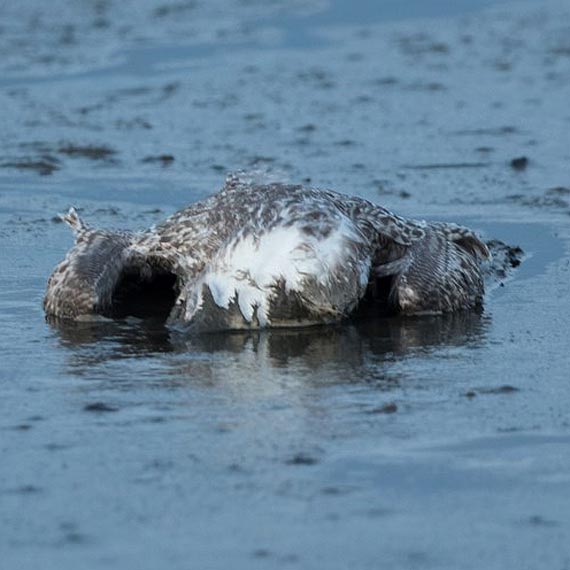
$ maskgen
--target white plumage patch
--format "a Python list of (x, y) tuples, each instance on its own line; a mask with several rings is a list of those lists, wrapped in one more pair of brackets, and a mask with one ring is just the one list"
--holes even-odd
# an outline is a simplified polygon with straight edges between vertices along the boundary
[[(336, 272), (341, 272), (346, 265), (358, 262), (350, 259), (353, 252), (350, 246), (363, 240), (350, 220), (339, 215), (338, 226), (325, 237), (308, 235), (299, 225), (286, 226), (282, 225), (260, 235), (249, 235), (233, 239), (217, 255), (194, 284), (188, 298), (194, 298), (187, 306), (186, 318), (189, 322), (195, 313), (202, 307), (203, 286), (208, 287), (215, 304), (227, 310), (232, 302), (236, 302), (244, 319), (250, 324), (256, 316), (260, 326), (271, 325), (270, 304), (279, 287), (287, 293), (296, 292), (302, 294), (309, 281), (324, 288), (330, 287)], [(368, 261), (360, 264), (358, 282), (363, 288), (367, 282), (370, 265)]]

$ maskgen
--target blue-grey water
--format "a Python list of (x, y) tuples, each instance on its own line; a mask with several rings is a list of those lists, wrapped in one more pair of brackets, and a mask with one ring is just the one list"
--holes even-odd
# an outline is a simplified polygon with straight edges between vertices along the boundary
[[(570, 567), (570, 341), (570, 42), (570, 7), (565, 0), (524, 1), (263, 1), (247, 0), (37, 2), (0, 2), (0, 569), (310, 569), (566, 569)], [(72, 243), (72, 235), (55, 215), (74, 204), (94, 226), (143, 228), (221, 187), (226, 171), (260, 169), (273, 179), (299, 181), (369, 198), (403, 215), (461, 222), (525, 250), (524, 263), (510, 278), (490, 288), (483, 312), (434, 317), (394, 318), (307, 330), (184, 336), (140, 319), (53, 327), (45, 321), (41, 305), (47, 277)], [(512, 158), (528, 157), (526, 168), (513, 168)]]

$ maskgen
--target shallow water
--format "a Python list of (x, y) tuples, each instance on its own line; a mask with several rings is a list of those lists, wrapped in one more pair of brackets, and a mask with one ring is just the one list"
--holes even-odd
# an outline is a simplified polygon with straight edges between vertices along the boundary
[[(339, 1), (327, 9), (311, 3), (55, 3), (49, 8), (30, 2), (0, 7), (2, 129), (0, 133), (0, 567), (13, 568), (336, 568), (563, 569), (570, 566), (570, 459), (570, 415), (568, 319), (570, 315), (570, 205), (568, 7), (562, 0), (538, 3), (363, 2), (350, 11)], [(403, 215), (456, 221), (525, 249), (525, 262), (511, 278), (490, 288), (483, 312), (436, 317), (394, 318), (306, 330), (182, 336), (159, 325), (135, 320), (56, 326), (45, 323), (41, 303), (47, 276), (72, 243), (71, 233), (53, 217), (73, 203), (93, 225), (143, 228), (220, 187), (226, 170), (257, 167), (275, 178), (304, 181), (373, 199)], [(511, 168), (511, 158), (528, 156), (526, 169)]]

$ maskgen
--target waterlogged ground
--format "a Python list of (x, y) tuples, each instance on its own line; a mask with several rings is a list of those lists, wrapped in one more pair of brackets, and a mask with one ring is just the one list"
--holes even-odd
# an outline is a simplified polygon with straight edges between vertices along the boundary
[[(570, 569), (570, 338), (570, 6), (563, 0), (525, 2), (317, 2), (197, 1), (175, 3), (110, 1), (42, 3), (29, 1), (0, 3), (0, 566), (5, 569), (248, 569), (263, 568), (342, 569)], [(45, 322), (40, 304), (49, 272), (72, 243), (71, 233), (53, 216), (73, 203), (92, 224), (143, 228), (221, 186), (226, 171), (239, 168), (265, 169), (274, 178), (306, 182), (364, 196), (408, 216), (459, 221), (525, 249), (526, 259), (515, 275), (489, 292), (484, 314), (385, 320), (316, 330), (182, 337), (156, 326), (134, 321), (54, 328)]]

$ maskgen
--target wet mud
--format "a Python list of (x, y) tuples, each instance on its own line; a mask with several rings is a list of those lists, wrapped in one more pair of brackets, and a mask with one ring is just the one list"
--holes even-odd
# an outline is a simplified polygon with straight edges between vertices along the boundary
[[(29, 0), (0, 5), (0, 353), (0, 567), (23, 569), (128, 568), (400, 568), (475, 569), (568, 568), (570, 535), (570, 392), (568, 388), (570, 295), (570, 87), (570, 6), (562, 0), (519, 2), (250, 2), (236, 1), (39, 3)], [(407, 216), (464, 223), (494, 241), (495, 258), (511, 270), (490, 280), (484, 311), (443, 316), (390, 317), (315, 329), (184, 336), (151, 319), (131, 318), (65, 325), (45, 322), (41, 304), (48, 275), (70, 246), (72, 235), (56, 215), (74, 205), (88, 221), (103, 227), (145, 228), (219, 188), (228, 170), (262, 169), (270, 179), (300, 182), (362, 196)]]

